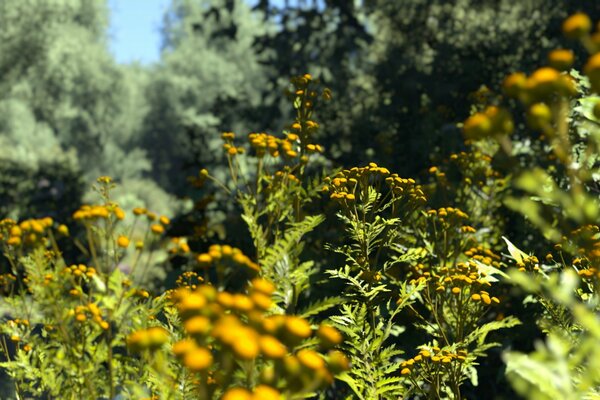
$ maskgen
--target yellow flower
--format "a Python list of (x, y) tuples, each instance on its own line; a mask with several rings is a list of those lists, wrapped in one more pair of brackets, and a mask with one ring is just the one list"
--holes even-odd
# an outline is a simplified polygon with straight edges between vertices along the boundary
[(272, 359), (279, 359), (284, 357), (287, 353), (287, 348), (279, 340), (272, 336), (267, 335), (259, 337), (259, 345), (262, 353), (266, 357)]
[(221, 398), (221, 400), (252, 400), (252, 394), (247, 390), (243, 388), (231, 388), (226, 391)]
[(180, 359), (181, 359), (188, 353), (197, 348), (195, 341), (191, 339), (186, 339), (176, 342), (172, 347), (172, 351), (175, 356)]
[(139, 216), (147, 213), (147, 210), (145, 208), (139, 207), (137, 207), (133, 209), (133, 211), (134, 215)]
[(329, 348), (339, 344), (342, 342), (343, 338), (340, 332), (335, 328), (331, 326), (327, 325), (321, 325), (317, 331), (317, 336), (321, 341), (321, 343), (324, 347)]
[(266, 295), (270, 295), (275, 291), (275, 287), (272, 283), (265, 279), (260, 278), (256, 278), (252, 280), (252, 290), (253, 290), (257, 291)]
[(69, 234), (69, 230), (67, 226), (63, 224), (62, 224), (58, 226), (57, 231), (60, 234), (64, 236), (68, 236)]
[(269, 386), (260, 384), (254, 390), (253, 396), (253, 400), (278, 400), (282, 397), (279, 391)]
[(121, 235), (120, 235), (117, 240), (117, 245), (122, 248), (126, 248), (129, 246), (130, 242), (129, 238), (127, 236)]
[(160, 234), (164, 233), (164, 228), (162, 225), (158, 224), (154, 224), (152, 225), (151, 226), (151, 231), (156, 234)]
[(529, 125), (534, 129), (543, 129), (547, 126), (552, 122), (552, 112), (549, 107), (549, 106), (544, 103), (536, 103), (529, 108), (527, 116), (527, 120)]
[(243, 329), (243, 331), (240, 331), (235, 340), (232, 344), (233, 350), (236, 356), (243, 359), (248, 360), (253, 359), (259, 355), (260, 349), (258, 341), (257, 341), (253, 331), (250, 329)]
[(205, 265), (211, 264), (213, 259), (208, 253), (202, 253), (204, 254), (200, 254), (197, 256), (197, 260), (200, 264), (204, 266)]
[(122, 220), (125, 218), (125, 212), (119, 207), (115, 207), (114, 212), (114, 213), (117, 218), (117, 219)]
[(317, 370), (321, 369), (325, 367), (325, 363), (322, 357), (318, 353), (313, 350), (303, 349), (298, 352), (297, 357), (301, 364), (306, 367), (312, 370)]
[(573, 65), (574, 59), (574, 54), (572, 50), (564, 49), (556, 49), (549, 53), (548, 57), (549, 65), (553, 68), (562, 71), (569, 69)]
[(207, 349), (203, 347), (197, 347), (199, 348), (189, 349), (183, 357), (183, 363), (186, 367), (192, 371), (196, 372), (205, 370), (212, 365), (213, 358), (211, 352)]
[(184, 327), (187, 333), (193, 336), (197, 336), (206, 335), (210, 331), (211, 327), (210, 321), (207, 317), (201, 316), (196, 316), (189, 319), (184, 323)]
[(503, 89), (506, 94), (511, 97), (516, 97), (525, 86), (527, 79), (525, 74), (521, 72), (515, 72), (506, 77), (503, 83)]
[(463, 128), (463, 133), (467, 139), (475, 140), (483, 138), (487, 136), (491, 133), (492, 127), (492, 123), (489, 117), (482, 113), (476, 113), (468, 118), (464, 123)]
[(11, 246), (19, 246), (21, 243), (21, 238), (17, 236), (13, 236), (8, 239), (7, 244)]
[(308, 338), (311, 335), (312, 331), (310, 324), (302, 318), (294, 316), (288, 316), (285, 321), (285, 325), (286, 331), (290, 334), (295, 338), (302, 339)]
[(584, 36), (590, 32), (592, 28), (592, 23), (590, 19), (586, 14), (582, 13), (576, 13), (567, 18), (563, 23), (562, 28), (563, 33), (567, 38), (574, 39), (578, 39)]

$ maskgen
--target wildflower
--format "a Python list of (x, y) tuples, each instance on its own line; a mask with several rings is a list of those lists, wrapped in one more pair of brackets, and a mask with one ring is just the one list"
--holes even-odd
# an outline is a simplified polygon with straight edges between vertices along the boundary
[(270, 282), (264, 279), (260, 278), (255, 278), (257, 279), (252, 280), (252, 289), (264, 294), (269, 295), (271, 295), (275, 290), (275, 286)]
[(582, 13), (576, 13), (567, 18), (563, 23), (562, 27), (562, 31), (564, 35), (568, 38), (573, 39), (578, 39), (590, 33), (592, 27), (592, 23), (590, 19), (586, 14)]
[(259, 345), (262, 353), (266, 357), (272, 359), (279, 359), (284, 357), (287, 353), (287, 348), (279, 340), (274, 337), (269, 335), (259, 337)]
[(211, 327), (210, 321), (207, 317), (201, 316), (196, 316), (189, 319), (184, 323), (184, 327), (187, 333), (193, 336), (201, 336), (206, 334), (210, 331)]
[(549, 65), (557, 70), (562, 71), (569, 69), (573, 65), (574, 59), (574, 54), (572, 50), (562, 49), (556, 49), (549, 53), (548, 57)]
[(476, 113), (470, 117), (466, 120), (463, 126), (463, 132), (466, 138), (472, 140), (479, 139), (483, 138), (487, 136), (491, 133), (492, 125), (491, 120), (485, 115), (481, 113)]
[(516, 97), (525, 86), (527, 79), (525, 74), (521, 72), (515, 72), (506, 77), (503, 83), (503, 89), (506, 95), (510, 97)]
[(282, 397), (279, 391), (267, 385), (261, 384), (254, 389), (253, 400), (278, 400)]
[(297, 357), (301, 364), (306, 367), (312, 370), (316, 370), (321, 369), (325, 367), (325, 363), (322, 357), (318, 353), (313, 350), (303, 349), (298, 352)]
[(69, 236), (69, 230), (67, 226), (63, 224), (62, 224), (58, 226), (57, 231), (60, 234), (64, 236)]
[(303, 339), (307, 338), (311, 335), (312, 331), (310, 324), (305, 320), (299, 317), (294, 316), (286, 317), (285, 323), (285, 327), (287, 332), (295, 339)]
[(260, 349), (259, 345), (252, 330), (248, 329), (244, 329), (240, 331), (232, 345), (234, 354), (240, 358), (248, 360), (256, 358), (259, 355)]
[(221, 398), (221, 400), (252, 400), (252, 394), (247, 390), (243, 388), (231, 388), (226, 391)]
[(329, 348), (339, 344), (342, 342), (343, 338), (339, 331), (333, 327), (326, 325), (321, 325), (317, 331), (316, 335), (321, 341), (321, 343), (324, 347)]
[(172, 349), (173, 354), (178, 358), (181, 359), (188, 353), (197, 348), (195, 341), (191, 339), (184, 339), (173, 344)]
[(529, 108), (527, 116), (527, 120), (530, 126), (534, 129), (543, 129), (551, 123), (552, 119), (552, 112), (549, 107), (549, 106), (544, 103), (536, 103)]
[(158, 224), (154, 224), (150, 226), (152, 232), (156, 234), (160, 234), (164, 233), (164, 228), (162, 225)]
[(183, 357), (183, 363), (186, 367), (192, 371), (197, 372), (202, 371), (208, 369), (212, 365), (213, 359), (211, 352), (207, 349), (203, 347), (196, 348), (189, 348)]
[(117, 240), (117, 245), (122, 248), (126, 248), (129, 246), (130, 242), (129, 238), (128, 237), (124, 235), (120, 235)]

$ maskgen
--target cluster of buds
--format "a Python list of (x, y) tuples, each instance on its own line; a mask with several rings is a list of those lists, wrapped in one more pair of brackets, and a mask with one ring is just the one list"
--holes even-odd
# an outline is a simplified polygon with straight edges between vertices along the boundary
[(521, 261), (517, 261), (517, 266), (519, 271), (522, 272), (530, 271), (539, 272), (540, 268), (539, 261), (537, 257), (532, 255), (523, 256), (523, 257)]
[(420, 185), (416, 184), (415, 180), (402, 178), (396, 174), (392, 174), (387, 168), (380, 167), (375, 163), (370, 163), (364, 167), (355, 167), (340, 171), (333, 179), (325, 178), (326, 185), (322, 187), (322, 191), (330, 193), (330, 199), (347, 204), (355, 201), (360, 202), (365, 202), (369, 200), (370, 192), (373, 188), (379, 192), (383, 190), (386, 185), (393, 202), (398, 202), (403, 201), (408, 205), (419, 206), (427, 201)]
[(489, 265), (498, 268), (501, 266), (500, 261), (501, 257), (490, 249), (479, 245), (464, 251), (464, 255), (472, 259), (480, 262), (486, 265)]
[(81, 221), (93, 221), (101, 219), (108, 219), (113, 215), (118, 220), (123, 220), (125, 217), (125, 212), (117, 205), (113, 203), (108, 203), (103, 205), (82, 205), (73, 215), (73, 219)]
[[(445, 243), (444, 246), (446, 248), (448, 243), (454, 242), (456, 240), (462, 240), (465, 238), (464, 233), (473, 233), (477, 230), (471, 226), (467, 224), (468, 214), (457, 208), (453, 207), (441, 207), (443, 208), (428, 210), (425, 214), (429, 223), (431, 234), (439, 239), (439, 243)], [(447, 248), (448, 251), (455, 251), (456, 249)], [(467, 237), (468, 241), (473, 238)]]
[(53, 225), (53, 219), (49, 217), (38, 219), (28, 219), (18, 223), (11, 219), (5, 219), (0, 222), (0, 240), (6, 239), (6, 244), (12, 247), (18, 247), (22, 245), (27, 245), (34, 246), (38, 244), (45, 244), (45, 239), (49, 231)]
[(248, 137), (251, 146), (255, 151), (258, 157), (261, 158), (265, 156), (267, 152), (273, 157), (278, 157), (280, 153), (279, 148), (280, 139), (272, 135), (265, 133), (250, 133)]
[(177, 278), (176, 283), (177, 288), (181, 288), (191, 290), (195, 290), (199, 287), (197, 286), (205, 280), (196, 273), (197, 272), (191, 271), (184, 272)]
[(223, 148), (226, 152), (228, 156), (235, 156), (239, 154), (243, 154), (245, 150), (244, 149), (243, 147), (236, 147), (234, 144), (235, 134), (232, 132), (225, 132), (221, 134), (224, 141)]
[(200, 254), (196, 258), (201, 267), (206, 268), (216, 264), (219, 266), (229, 262), (235, 265), (240, 265), (248, 268), (254, 271), (258, 272), (260, 269), (259, 265), (252, 261), (248, 256), (244, 255), (240, 249), (232, 247), (228, 245), (211, 245), (208, 252)]
[(105, 320), (103, 318), (102, 313), (100, 309), (96, 303), (91, 302), (86, 305), (80, 305), (76, 307), (72, 310), (69, 310), (68, 315), (70, 317), (74, 317), (75, 321), (82, 324), (86, 322), (89, 319), (93, 320), (101, 329), (106, 330), (110, 329), (110, 324)]
[[(172, 296), (184, 325), (184, 330), (189, 337), (173, 344), (173, 352), (191, 372), (207, 372), (211, 379), (202, 382), (206, 385), (219, 385), (226, 388), (235, 372), (236, 364), (231, 360), (263, 362), (259, 383), (279, 392), (278, 386), (286, 382), (285, 388), (300, 391), (310, 391), (332, 382), (332, 374), (347, 368), (347, 360), (337, 352), (330, 352), (328, 357), (305, 346), (295, 353), (294, 348), (314, 336), (322, 350), (327, 350), (341, 343), (343, 337), (334, 327), (323, 325), (314, 330), (309, 322), (297, 316), (278, 315), (266, 316), (272, 305), (271, 295), (276, 288), (269, 282), (258, 278), (253, 280), (247, 295), (218, 291), (211, 285), (200, 285), (196, 290), (178, 289)], [(206, 375), (199, 375), (206, 380)]]
[(453, 352), (449, 350), (441, 349), (436, 346), (422, 348), (417, 355), (401, 363), (401, 375), (409, 376), (412, 375), (422, 375), (430, 378), (443, 370), (449, 370), (457, 368), (453, 363), (463, 363), (467, 360), (468, 352), (464, 350)]
[(63, 268), (62, 273), (66, 275), (73, 276), (77, 282), (82, 279), (89, 278), (93, 278), (94, 275), (96, 275), (96, 269), (93, 267), (87, 266), (83, 264), (73, 265)]

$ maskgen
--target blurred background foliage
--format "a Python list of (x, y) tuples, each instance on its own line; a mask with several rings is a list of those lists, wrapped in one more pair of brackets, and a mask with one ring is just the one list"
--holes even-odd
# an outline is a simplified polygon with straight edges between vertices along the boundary
[(178, 199), (191, 194), (187, 178), (206, 166), (219, 178), (221, 161), (219, 132), (233, 130), (243, 134), (261, 129), (280, 131), (290, 116), (281, 96), (288, 77), (309, 71), (333, 90), (335, 99), (321, 117), (325, 130), (320, 140), (334, 164), (346, 165), (374, 161), (407, 176), (421, 175), (432, 163), (463, 146), (455, 123), (469, 114), (470, 104), (491, 95), (481, 85), (498, 83), (506, 73), (539, 65), (546, 51), (561, 45), (560, 21), (575, 10), (586, 11), (593, 19), (600, 15), (598, 3), (566, 0), (530, 0), (519, 2), (490, 0), (318, 1), (172, 0), (162, 23), (163, 48), (160, 62), (150, 66), (117, 64), (108, 50), (107, 29), (110, 13), (106, 0), (3, 0), (0, 5), (0, 169), (3, 181), (2, 213), (21, 213), (24, 205), (43, 214), (46, 203), (35, 200), (35, 187), (10, 182), (16, 169), (28, 176), (43, 176), (57, 193), (62, 185), (78, 187), (83, 197), (88, 190), (82, 184), (101, 174), (112, 175), (140, 192), (127, 195), (160, 212), (175, 214), (182, 208)]

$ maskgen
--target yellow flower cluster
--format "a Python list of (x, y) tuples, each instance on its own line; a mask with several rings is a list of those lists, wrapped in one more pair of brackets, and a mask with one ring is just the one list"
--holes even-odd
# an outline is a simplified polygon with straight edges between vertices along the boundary
[(79, 265), (72, 265), (63, 269), (62, 272), (64, 274), (73, 276), (76, 280), (82, 278), (92, 278), (96, 273), (96, 269), (93, 267), (89, 267), (80, 263)]
[(196, 273), (197, 272), (191, 271), (187, 271), (178, 276), (176, 283), (177, 288), (184, 288), (189, 290), (193, 290), (197, 289), (199, 283), (203, 282), (205, 280)]
[(174, 255), (178, 254), (181, 255), (186, 255), (190, 253), (190, 248), (185, 238), (177, 237), (175, 237), (171, 239), (171, 245), (172, 245), (169, 249), (169, 253), (173, 254)]
[(464, 350), (460, 350), (456, 352), (452, 352), (448, 350), (442, 349), (436, 346), (424, 348), (423, 347), (417, 355), (401, 363), (401, 375), (409, 375), (414, 374), (420, 370), (426, 375), (430, 377), (432, 376), (432, 371), (442, 368), (452, 369), (457, 368), (452, 363), (462, 363), (466, 361), (468, 354), (468, 352)]
[[(435, 209), (427, 211), (427, 215), (431, 218), (435, 219), (435, 222), (441, 227), (445, 229), (456, 226), (461, 226), (461, 228), (464, 228), (463, 222), (469, 218), (467, 214), (461, 210), (457, 208), (453, 207), (443, 207), (436, 210)], [(470, 231), (474, 228), (469, 227), (468, 225), (466, 231)], [(460, 229), (464, 231), (466, 229)]]
[(233, 132), (225, 132), (222, 134), (222, 138), (224, 141), (223, 148), (229, 156), (235, 156), (239, 154), (243, 154), (246, 150), (242, 147), (237, 147), (234, 145), (234, 141), (235, 135)]
[(488, 106), (483, 112), (479, 112), (472, 115), (463, 123), (463, 132), (466, 139), (473, 140), (479, 140), (487, 137), (509, 135), (514, 131), (514, 123), (511, 115), (506, 109), (495, 106)]
[[(302, 387), (320, 385), (331, 382), (332, 376), (324, 357), (315, 351), (305, 348), (295, 354), (291, 354), (295, 346), (315, 335), (323, 349), (328, 349), (341, 343), (343, 336), (334, 328), (322, 324), (315, 333), (309, 322), (297, 316), (278, 315), (266, 316), (266, 312), (272, 307), (271, 295), (276, 288), (271, 283), (263, 279), (257, 278), (252, 281), (248, 295), (219, 292), (211, 285), (201, 285), (196, 290), (178, 289), (172, 296), (189, 338), (173, 344), (173, 352), (189, 370), (197, 372), (210, 369), (214, 363), (213, 357), (215, 349), (221, 349), (220, 361), (227, 354), (238, 360), (251, 360), (261, 357), (266, 360), (272, 360), (276, 367), (261, 376), (262, 384), (275, 385), (284, 377), (288, 382), (295, 381)], [(339, 354), (332, 354), (335, 366), (339, 365), (341, 359)]]
[(86, 305), (82, 305), (78, 306), (74, 309), (69, 311), (68, 314), (69, 317), (74, 317), (78, 323), (84, 323), (90, 318), (101, 328), (104, 330), (108, 330), (110, 328), (110, 324), (105, 320), (103, 318), (102, 313), (100, 309), (96, 303), (91, 302)]
[(11, 219), (5, 219), (0, 222), (0, 240), (6, 240), (6, 244), (10, 246), (17, 247), (23, 245), (31, 245), (44, 244), (48, 231), (53, 225), (53, 219), (49, 217), (38, 219), (28, 219), (18, 223)]
[[(273, 157), (278, 157), (282, 154), (288, 158), (295, 158), (301, 153), (301, 146), (300, 137), (298, 133), (288, 132), (283, 140), (265, 133), (253, 133), (249, 134), (250, 145), (254, 148), (258, 157), (264, 157), (267, 152)], [(308, 154), (316, 153), (320, 153), (324, 151), (322, 146), (318, 144), (306, 144), (305, 149)], [(307, 121), (307, 129), (312, 130), (318, 128), (318, 125), (312, 121)], [(302, 129), (300, 124), (296, 123), (292, 125), (292, 129)]]
[(367, 200), (368, 192), (366, 187), (371, 186), (381, 190), (382, 182), (386, 183), (394, 200), (403, 199), (409, 203), (418, 205), (426, 202), (425, 194), (422, 190), (421, 186), (416, 184), (415, 180), (402, 178), (396, 174), (392, 174), (387, 168), (381, 167), (374, 163), (370, 163), (364, 167), (355, 167), (340, 171), (333, 179), (326, 178), (327, 185), (323, 186), (322, 191), (329, 192), (331, 199), (343, 202), (350, 202), (363, 200)]
[(125, 218), (125, 213), (120, 207), (113, 203), (109, 203), (104, 205), (82, 205), (73, 215), (73, 219), (78, 220), (87, 221), (101, 219), (108, 219), (111, 215), (115, 216), (117, 220), (121, 220)]
[(250, 133), (248, 137), (251, 146), (255, 151), (258, 157), (264, 157), (267, 151), (272, 157), (278, 157), (280, 153), (279, 152), (279, 147), (280, 139), (272, 135), (262, 132), (264, 133)]
[(147, 350), (153, 351), (158, 349), (169, 340), (169, 334), (167, 330), (159, 326), (155, 326), (149, 328), (136, 331), (130, 334), (127, 338), (127, 343), (128, 347), (132, 352), (137, 353)]
[(524, 256), (522, 260), (517, 262), (517, 266), (519, 271), (521, 272), (530, 271), (540, 271), (539, 262), (538, 258), (535, 256)]
[(250, 269), (258, 272), (260, 269), (259, 265), (252, 261), (248, 256), (244, 255), (240, 249), (232, 247), (228, 245), (211, 245), (208, 252), (206, 253), (199, 254), (196, 258), (201, 267), (208, 267), (216, 263), (220, 263), (231, 262), (235, 264), (244, 266)]
[(492, 266), (498, 268), (501, 266), (500, 263), (501, 258), (498, 254), (494, 253), (491, 249), (479, 245), (464, 251), (465, 255), (470, 258), (481, 262), (484, 264)]

